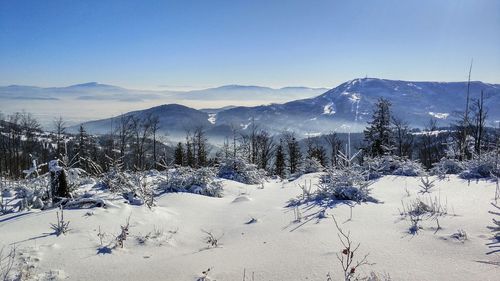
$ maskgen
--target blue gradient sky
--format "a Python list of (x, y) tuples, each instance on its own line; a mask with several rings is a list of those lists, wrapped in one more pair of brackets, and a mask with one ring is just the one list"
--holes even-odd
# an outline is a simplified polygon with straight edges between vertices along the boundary
[(279, 0), (225, 1), (208, 0), (192, 1), (101, 1), (42, 1), (0, 0), (0, 85), (21, 84), (44, 86), (60, 86), (91, 81), (145, 89), (178, 88), (200, 88), (226, 84), (252, 84), (276, 87), (300, 85), (322, 87), (332, 87), (346, 80), (364, 76), (407, 80), (462, 81), (466, 79), (468, 65), (474, 57), (473, 79), (500, 84), (500, 1), (465, 0), (365, 1)]

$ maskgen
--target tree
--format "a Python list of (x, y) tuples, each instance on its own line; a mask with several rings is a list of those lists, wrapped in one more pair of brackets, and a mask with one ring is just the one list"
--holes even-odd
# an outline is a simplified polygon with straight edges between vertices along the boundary
[(473, 101), (472, 110), (474, 121), (473, 133), (474, 137), (474, 148), (476, 153), (480, 158), (481, 152), (483, 145), (483, 141), (485, 137), (485, 126), (487, 114), (487, 110), (484, 107), (484, 94), (481, 90), (481, 94), (479, 99)]
[(203, 167), (207, 165), (208, 155), (208, 140), (206, 136), (206, 133), (203, 127), (199, 126), (194, 130), (193, 139), (193, 145), (195, 148), (196, 153), (195, 154), (195, 166), (198, 167)]
[(153, 139), (153, 167), (157, 168), (157, 135), (158, 131), (160, 128), (160, 122), (159, 117), (155, 115), (156, 116), (149, 116), (149, 122), (151, 126), (151, 132)]
[(87, 170), (88, 167), (86, 167), (85, 162), (86, 162), (86, 158), (89, 157), (89, 150), (88, 152), (89, 141), (88, 136), (83, 126), (84, 125), (80, 125), (79, 130), (77, 137), (77, 141), (75, 147), (75, 155), (78, 155), (79, 163), (79, 167), (85, 169), (83, 170)]
[(331, 166), (336, 168), (339, 164), (338, 152), (341, 151), (342, 147), (342, 142), (339, 138), (336, 133), (332, 133), (325, 135), (324, 138), (330, 147), (331, 157), (330, 155)]
[(62, 117), (58, 117), (60, 118), (55, 119), (53, 123), (55, 136), (56, 138), (56, 157), (60, 157), (63, 151), (62, 148), (63, 143), (64, 139), (64, 135), (66, 132), (66, 124)]
[(325, 148), (316, 141), (311, 140), (313, 139), (308, 138), (307, 141), (307, 158), (311, 159), (312, 158), (316, 159), (321, 165), (321, 166), (326, 167), (327, 163), (327, 159), (326, 152)]
[(391, 152), (392, 148), (391, 137), (391, 117), (390, 108), (391, 104), (388, 100), (380, 97), (375, 106), (375, 108), (372, 116), (372, 120), (368, 122), (369, 126), (365, 129), (364, 133), (367, 153), (372, 156), (379, 156), (384, 155)]
[(295, 137), (294, 133), (290, 133), (286, 132), (284, 138), (286, 143), (288, 158), (288, 165), (290, 173), (291, 174), (298, 172), (298, 170), (302, 162), (302, 155), (299, 144)]
[(394, 139), (396, 155), (402, 157), (406, 157), (411, 158), (412, 154), (412, 149), (414, 138), (413, 134), (410, 133), (410, 128), (407, 122), (397, 117), (393, 116), (391, 120), (393, 129), (393, 139)]
[(422, 163), (426, 168), (430, 169), (433, 163), (438, 162), (441, 158), (445, 156), (444, 145), (446, 141), (442, 135), (437, 132), (437, 123), (436, 119), (431, 118), (426, 126), (421, 136), (419, 144), (419, 153), (420, 159)]
[(278, 147), (277, 145), (275, 156), (275, 164), (274, 173), (282, 178), (286, 177), (285, 176), (285, 171), (286, 167), (284, 149), (283, 145), (283, 141), (281, 138)]
[(117, 130), (118, 142), (118, 148), (120, 152), (120, 159), (124, 159), (126, 152), (127, 145), (132, 135), (132, 123), (131, 125), (132, 116), (127, 116), (123, 115), (119, 117)]
[(184, 159), (184, 148), (181, 142), (179, 142), (176, 147), (174, 153), (174, 163), (175, 165), (179, 165), (181, 166), (185, 164)]
[(268, 166), (269, 163), (272, 157), (273, 152), (275, 148), (275, 144), (272, 137), (271, 136), (267, 131), (262, 130), (257, 134), (256, 139), (256, 144), (257, 160), (259, 168), (266, 170), (267, 170)]
[(139, 170), (145, 170), (145, 156), (146, 148), (145, 144), (151, 134), (151, 119), (147, 118), (141, 120), (140, 118), (136, 117), (131, 117), (131, 126), (134, 138), (134, 144), (135, 164), (135, 168)]
[(193, 152), (192, 145), (189, 138), (187, 136), (186, 139), (186, 155), (185, 157), (186, 165), (190, 167), (195, 167), (195, 160)]

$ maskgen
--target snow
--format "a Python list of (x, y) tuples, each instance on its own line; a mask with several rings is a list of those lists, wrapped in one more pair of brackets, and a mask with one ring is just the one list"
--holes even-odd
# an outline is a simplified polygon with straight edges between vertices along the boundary
[(422, 90), (422, 88), (412, 83), (407, 83), (407, 86), (412, 87), (414, 87), (420, 90)]
[(449, 113), (444, 113), (432, 112), (428, 112), (429, 114), (430, 115), (436, 118), (441, 119), (447, 119), (447, 118), (449, 115)]
[(208, 120), (210, 123), (215, 125), (216, 123), (216, 118), (217, 114), (215, 113), (209, 113), (208, 116)]
[(359, 102), (361, 98), (360, 94), (358, 93), (352, 93), (350, 97), (349, 98), (350, 101), (354, 103), (357, 102)]
[[(348, 221), (351, 208), (339, 202), (326, 209), (314, 204), (299, 206), (302, 219), (296, 223), (293, 209), (287, 207), (289, 200), (303, 195), (298, 185), (307, 182), (318, 183), (319, 173), (304, 176), (292, 182), (269, 181), (263, 185), (250, 185), (224, 180), (224, 197), (216, 198), (186, 193), (169, 193), (157, 198), (157, 206), (152, 209), (127, 204), (121, 199), (110, 196), (108, 208), (64, 210), (64, 218), (70, 221), (70, 233), (57, 237), (51, 234), (49, 224), (56, 221), (56, 210), (40, 211), (34, 210), (0, 216), (0, 246), (16, 245), (19, 253), (34, 265), (36, 273), (43, 277), (51, 274), (51, 280), (183, 280), (195, 280), (209, 267), (211, 280), (242, 280), (244, 270), (247, 277), (254, 273), (256, 280), (326, 280), (325, 275), (330, 272), (334, 280), (340, 280), (340, 266), (334, 254), (342, 250), (331, 215), (334, 215), (342, 228), (351, 232), (353, 241), (361, 243), (359, 255), (369, 254), (368, 259), (373, 265), (362, 268), (360, 273), (367, 274), (371, 271), (386, 272), (395, 280), (498, 280), (500, 268), (487, 262), (498, 262), (499, 255), (487, 255), (491, 234), (487, 226), (491, 224), (490, 203), (495, 193), (495, 184), (488, 181), (467, 182), (455, 176), (435, 182), (434, 192), (426, 196), (418, 194), (420, 178), (388, 176), (379, 179), (371, 186), (372, 194), (380, 203), (363, 203), (352, 208), (352, 219)], [(402, 201), (407, 202), (418, 197), (438, 197), (448, 209), (449, 215), (439, 217), (440, 230), (435, 233), (435, 221), (424, 221), (417, 235), (408, 234), (408, 223), (399, 216)], [(130, 235), (123, 248), (100, 250), (98, 231), (105, 233), (104, 243), (114, 239), (130, 215)], [(206, 235), (202, 230), (212, 232), (219, 240), (219, 248), (208, 248), (204, 240)], [(461, 242), (451, 236), (461, 228), (467, 232), (468, 240)], [(145, 238), (149, 232), (156, 233), (153, 238)], [(318, 216), (325, 209), (326, 219)]]
[(253, 122), (250, 122), (246, 124), (241, 123), (240, 126), (242, 129), (242, 130), (246, 130), (252, 123)]
[(325, 115), (332, 115), (336, 113), (334, 106), (334, 104), (335, 103), (331, 102), (329, 103), (324, 106), (323, 113)]

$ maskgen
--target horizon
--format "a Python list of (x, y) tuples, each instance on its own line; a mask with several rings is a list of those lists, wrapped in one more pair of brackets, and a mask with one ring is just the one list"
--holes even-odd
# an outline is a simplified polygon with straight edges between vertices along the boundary
[[(259, 84), (236, 84), (234, 83), (217, 85), (206, 88), (205, 87), (193, 89), (168, 89), (168, 86), (163, 89), (129, 88), (116, 84), (110, 84), (103, 82), (94, 81), (82, 82), (78, 82), (75, 84), (59, 85), (45, 86), (22, 84), (12, 84), (0, 85), (0, 87), (26, 87), (49, 88), (65, 88), (67, 87), (92, 85), (109, 86), (121, 88), (129, 90), (148, 91), (160, 92), (165, 91), (185, 92), (203, 90), (215, 89), (232, 86), (239, 87), (251, 87), (268, 88), (274, 90), (279, 90), (289, 88), (325, 89), (330, 90), (350, 81), (361, 79), (374, 79), (390, 81), (415, 82), (416, 83), (467, 83), (470, 81), (464, 80), (451, 81), (433, 80), (414, 80), (392, 79), (376, 77), (356, 77), (342, 82), (332, 87), (314, 87), (306, 85), (291, 85), (279, 87), (275, 87)], [(481, 83), (493, 85), (500, 85), (500, 82), (492, 82), (480, 80), (471, 80), (470, 83)], [(187, 88), (184, 85), (182, 88)]]

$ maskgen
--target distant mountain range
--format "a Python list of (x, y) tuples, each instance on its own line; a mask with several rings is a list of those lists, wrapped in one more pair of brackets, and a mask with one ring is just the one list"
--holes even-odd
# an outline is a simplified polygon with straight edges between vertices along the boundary
[(136, 90), (91, 82), (64, 87), (51, 87), (47, 88), (15, 85), (0, 87), (0, 112), (9, 113), (25, 110), (32, 113), (47, 127), (51, 126), (54, 117), (62, 116), (73, 125), (85, 121), (108, 117), (143, 108), (149, 108), (155, 105), (175, 103), (196, 108), (219, 108), (234, 105), (254, 106), (264, 104), (288, 102), (294, 100), (313, 97), (325, 92), (326, 88), (288, 87), (277, 89), (267, 87), (253, 86), (231, 85), (201, 90), (185, 91), (164, 91)]
[(92, 82), (64, 87), (53, 87), (45, 88), (33, 86), (22, 86), (18, 85), (0, 86), (0, 99), (21, 100), (62, 100), (66, 99), (81, 100), (102, 100), (134, 102), (147, 100), (168, 99), (172, 101), (182, 100), (252, 100), (276, 102), (295, 99), (315, 96), (327, 90), (326, 88), (290, 87), (286, 87), (277, 89), (258, 86), (228, 85), (215, 88), (210, 88), (201, 90), (183, 91), (168, 91), (135, 90)]
[[(174, 138), (184, 135), (185, 131), (202, 125), (212, 137), (223, 137), (229, 134), (232, 126), (243, 131), (247, 130), (252, 120), (262, 128), (275, 133), (285, 130), (293, 130), (301, 136), (314, 135), (334, 131), (361, 131), (371, 116), (374, 104), (381, 96), (391, 101), (393, 114), (407, 121), (412, 127), (422, 127), (432, 118), (439, 119), (439, 125), (448, 125), (453, 121), (454, 113), (464, 109), (468, 82), (414, 82), (369, 78), (351, 80), (312, 98), (300, 99), (285, 103), (247, 107), (235, 106), (199, 110), (176, 104), (163, 105), (144, 110), (135, 111), (124, 114), (124, 116), (133, 115), (139, 118), (152, 114), (160, 118), (162, 130)], [(482, 90), (486, 96), (485, 105), (488, 109), (488, 117), (489, 125), (500, 119), (500, 85), (480, 82), (470, 82), (470, 95), (472, 99), (478, 98)], [(82, 123), (91, 133), (107, 133), (120, 116), (117, 117)], [(218, 93), (238, 87), (234, 95), (245, 93), (250, 94), (260, 91), (262, 87), (244, 86), (225, 86), (218, 89)], [(194, 91), (191, 95), (201, 98), (202, 93)], [(293, 91), (297, 88), (283, 88), (282, 91)], [(208, 89), (207, 98), (213, 96)]]

